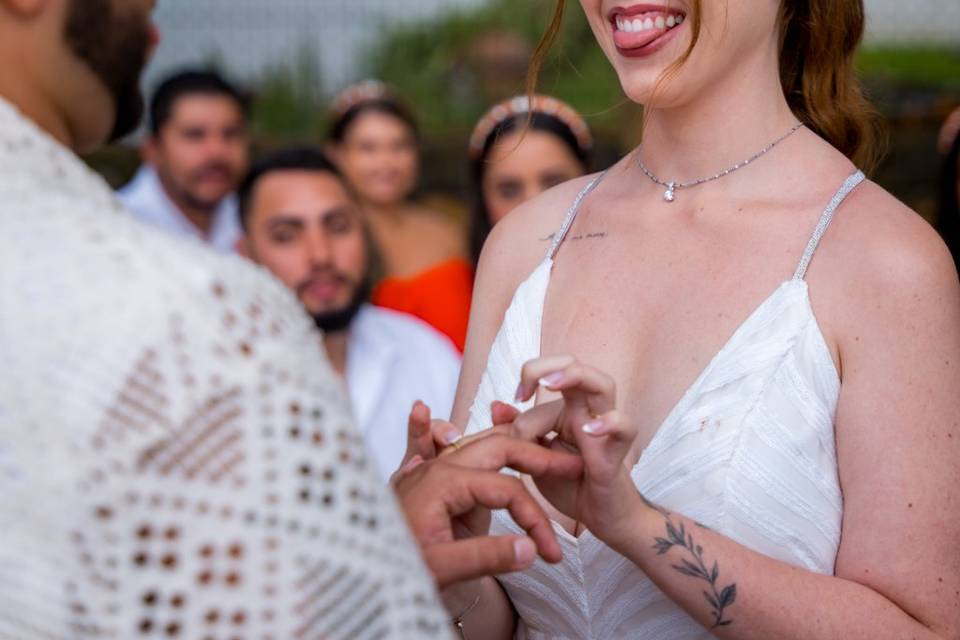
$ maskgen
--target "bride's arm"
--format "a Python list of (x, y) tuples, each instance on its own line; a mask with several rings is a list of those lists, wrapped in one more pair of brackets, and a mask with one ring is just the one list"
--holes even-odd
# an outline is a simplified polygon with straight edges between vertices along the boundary
[(636, 497), (630, 534), (610, 544), (637, 564), (670, 597), (720, 638), (755, 639), (960, 638), (960, 290), (951, 258), (932, 231), (873, 210), (874, 225), (896, 227), (886, 240), (864, 233), (852, 280), (832, 258), (821, 265), (832, 278), (841, 278), (846, 310), (833, 317), (843, 368), (843, 384), (836, 422), (838, 460), (844, 499), (844, 520), (835, 576), (823, 576), (765, 557), (680, 515), (657, 510)]

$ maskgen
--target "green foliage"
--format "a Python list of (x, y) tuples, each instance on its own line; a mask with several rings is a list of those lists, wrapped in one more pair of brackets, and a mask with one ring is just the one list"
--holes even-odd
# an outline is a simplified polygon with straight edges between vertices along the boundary
[[(472, 126), (494, 101), (523, 92), (529, 55), (548, 26), (555, 0), (490, 0), (476, 8), (442, 13), (432, 20), (388, 25), (366, 56), (364, 74), (393, 84), (415, 108), (428, 143), (442, 146), (456, 139), (457, 148)], [(595, 40), (579, 6), (569, 2), (563, 29), (540, 75), (538, 90), (568, 101), (584, 115), (601, 142), (624, 143), (623, 131), (635, 131), (640, 109), (625, 99), (614, 71)], [(278, 140), (305, 136), (315, 139), (323, 129), (327, 101), (315, 56), (306, 49), (294, 65), (264, 70), (258, 86), (253, 132), (262, 137)], [(952, 94), (960, 90), (960, 49), (922, 45), (873, 45), (859, 54), (858, 67), (870, 86), (882, 87), (896, 99), (901, 87), (923, 87)], [(521, 67), (502, 72), (478, 62), (477, 45), (489, 34), (498, 34), (526, 48), (526, 57), (521, 59)]]
[[(520, 37), (532, 51), (547, 27), (555, 3), (551, 0), (493, 0), (480, 8), (444, 15), (433, 21), (402, 25), (388, 29), (378, 46), (369, 55), (368, 72), (398, 87), (402, 94), (414, 104), (428, 134), (469, 129), (495, 100), (525, 92), (525, 68), (507, 83), (508, 90), (496, 96), (483, 86), (483, 71), (477, 67), (472, 50), (483, 34), (505, 33)], [(541, 74), (537, 89), (568, 101), (585, 115), (595, 129), (611, 129), (637, 113), (636, 108), (626, 105), (617, 78), (595, 40), (581, 11), (572, 3), (568, 9), (563, 31)]]
[(922, 85), (934, 88), (956, 89), (960, 88), (960, 47), (919, 45), (880, 46), (868, 47), (861, 52), (858, 61), (858, 68), (866, 78), (915, 86)]
[(257, 137), (278, 139), (310, 137), (316, 140), (322, 127), (326, 99), (324, 95), (322, 78), (315, 53), (308, 49), (302, 49), (294, 65), (266, 68), (262, 73), (260, 80), (254, 83), (256, 90), (251, 126), (253, 134)]

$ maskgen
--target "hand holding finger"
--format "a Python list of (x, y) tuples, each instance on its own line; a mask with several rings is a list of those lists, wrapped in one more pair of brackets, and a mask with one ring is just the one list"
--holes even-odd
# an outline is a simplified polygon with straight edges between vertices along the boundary
[(533, 562), (537, 553), (537, 546), (530, 538), (514, 536), (487, 536), (432, 545), (424, 550), (424, 558), (441, 589), (454, 584), (486, 576), (502, 574), (527, 569)]

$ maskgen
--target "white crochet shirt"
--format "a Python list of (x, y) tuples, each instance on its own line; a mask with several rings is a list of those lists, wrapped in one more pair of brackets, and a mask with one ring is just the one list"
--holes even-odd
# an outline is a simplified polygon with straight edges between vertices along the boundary
[(325, 359), (309, 320), (290, 293), (242, 259), (221, 256), (146, 227), (125, 214), (106, 184), (71, 154), (0, 99), (0, 621), (0, 638), (182, 638), (186, 639), (397, 638), (447, 637), (448, 629), (433, 586), (392, 496), (371, 467), (349, 416), (345, 394)]

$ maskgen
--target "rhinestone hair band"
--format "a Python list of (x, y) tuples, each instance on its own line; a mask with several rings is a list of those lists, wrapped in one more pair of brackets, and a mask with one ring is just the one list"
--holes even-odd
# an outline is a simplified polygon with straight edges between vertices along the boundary
[(335, 97), (331, 104), (330, 110), (333, 115), (341, 117), (355, 107), (363, 103), (384, 100), (397, 100), (396, 94), (387, 84), (377, 80), (367, 80), (346, 88)]
[(564, 123), (572, 132), (582, 151), (590, 151), (593, 147), (594, 141), (588, 125), (581, 115), (569, 105), (553, 97), (542, 95), (527, 96), (523, 95), (503, 101), (489, 110), (477, 124), (470, 138), (469, 151), (471, 158), (476, 159), (481, 156), (491, 133), (502, 123), (515, 117), (532, 113), (540, 113), (554, 117)]

